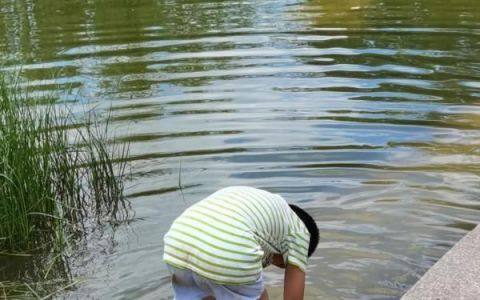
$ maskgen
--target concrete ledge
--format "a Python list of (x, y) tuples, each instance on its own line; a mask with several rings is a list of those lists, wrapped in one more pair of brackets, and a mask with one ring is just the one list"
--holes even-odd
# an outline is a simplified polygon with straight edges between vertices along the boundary
[(464, 237), (437, 262), (400, 300), (424, 299), (445, 300), (455, 299), (456, 300), (480, 300), (480, 224)]

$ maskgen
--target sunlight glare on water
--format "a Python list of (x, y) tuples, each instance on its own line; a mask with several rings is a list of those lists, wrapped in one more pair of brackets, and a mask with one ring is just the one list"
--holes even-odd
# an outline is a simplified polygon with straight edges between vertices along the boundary
[[(36, 92), (63, 90), (62, 99), (76, 104), (93, 103), (101, 110), (111, 110), (113, 127), (121, 141), (130, 142), (132, 178), (126, 191), (137, 213), (129, 228), (117, 231), (113, 245), (92, 239), (82, 260), (71, 271), (85, 280), (78, 288), (61, 296), (69, 299), (168, 299), (172, 297), (167, 270), (162, 261), (162, 238), (171, 223), (187, 206), (226, 185), (250, 185), (278, 193), (304, 207), (315, 217), (321, 230), (321, 244), (309, 263), (307, 294), (309, 299), (397, 299), (450, 247), (480, 221), (480, 58), (480, 1), (459, 1), (412, 0), (196, 1), (110, 0), (102, 1), (0, 0), (0, 59), (5, 70), (22, 66), (22, 75)], [(283, 283), (281, 274), (269, 268), (266, 281), (275, 296)]]

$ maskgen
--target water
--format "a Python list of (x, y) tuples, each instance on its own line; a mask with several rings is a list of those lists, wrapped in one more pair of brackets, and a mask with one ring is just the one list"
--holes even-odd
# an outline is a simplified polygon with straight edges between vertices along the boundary
[[(82, 279), (78, 288), (61, 296), (70, 299), (168, 299), (171, 295), (167, 272), (161, 260), (163, 235), (171, 222), (186, 207), (219, 188), (229, 185), (249, 185), (267, 189), (307, 208), (321, 227), (321, 244), (310, 262), (307, 291), (310, 299), (397, 299), (448, 249), (480, 220), (480, 105), (480, 1), (399, 0), (221, 1), (88, 0), (66, 1), (0, 0), (0, 56), (5, 69), (23, 65), (22, 74), (38, 93), (60, 89), (62, 98), (75, 105), (89, 103), (113, 113), (113, 127), (122, 139), (131, 143), (132, 180), (126, 191), (137, 213), (130, 227), (121, 229), (110, 239), (91, 239), (82, 260), (71, 271)], [(266, 279), (272, 294), (277, 298), (282, 281), (281, 273), (269, 268)]]

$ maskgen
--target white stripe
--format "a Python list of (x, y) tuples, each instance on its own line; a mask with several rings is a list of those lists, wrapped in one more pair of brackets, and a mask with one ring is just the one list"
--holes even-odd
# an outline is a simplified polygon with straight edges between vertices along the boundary
[[(259, 254), (261, 251), (260, 247), (248, 249), (246, 248), (241, 248), (235, 245), (227, 244), (222, 241), (215, 240), (208, 236), (194, 229), (186, 227), (180, 224), (176, 224), (173, 228), (181, 230), (182, 232), (178, 231), (172, 232), (172, 236), (179, 239), (203, 249), (208, 252), (217, 255), (227, 257), (234, 259), (252, 261), (258, 258)], [(244, 252), (246, 254), (243, 255), (231, 252), (231, 250)], [(218, 247), (225, 249), (226, 250), (219, 249), (211, 246), (203, 241), (205, 241)], [(193, 238), (185, 234), (187, 233), (199, 238)], [(170, 243), (171, 239), (168, 240)], [(168, 238), (168, 235), (165, 237)]]
[[(212, 239), (211, 236), (215, 237), (219, 237), (218, 241), (218, 245), (222, 244), (224, 248), (230, 248), (241, 247), (237, 245), (226, 244), (219, 239), (223, 239), (235, 243), (240, 243), (252, 248), (258, 247), (258, 244), (243, 238), (238, 237), (234, 235), (229, 235), (213, 227), (224, 229), (232, 232), (238, 235), (244, 235), (248, 238), (247, 232), (240, 230), (235, 230), (231, 228), (221, 228), (225, 225), (214, 220), (208, 220), (208, 224), (205, 224), (198, 221), (206, 222), (204, 216), (193, 211), (189, 211), (189, 212), (186, 216), (190, 217), (180, 220), (177, 224), (183, 228), (186, 226), (179, 222), (186, 224), (190, 228), (186, 228), (190, 234), (191, 230), (195, 230), (195, 235), (199, 235), (206, 240)], [(201, 232), (202, 230), (208, 233), (208, 235)]]
[[(165, 249), (176, 256), (180, 257), (183, 260), (188, 259), (190, 263), (213, 272), (222, 273), (226, 275), (230, 274), (234, 275), (238, 275), (253, 274), (257, 275), (260, 270), (261, 272), (261, 261), (248, 263), (238, 263), (226, 260), (221, 259), (216, 257), (206, 255), (203, 253), (194, 253), (194, 256), (189, 256), (189, 255), (170, 247), (171, 246), (166, 246)], [(180, 243), (174, 240), (170, 240), (168, 244), (181, 249), (185, 247)], [(216, 266), (206, 263), (196, 257), (197, 256), (206, 261), (221, 266)], [(251, 269), (249, 270), (238, 270), (234, 268), (238, 268)], [(167, 251), (165, 254), (168, 255)]]
[(174, 265), (180, 266), (188, 269), (200, 275), (210, 279), (214, 281), (217, 281), (221, 283), (242, 284), (242, 283), (253, 282), (257, 280), (260, 274), (254, 276), (246, 277), (239, 277), (221, 276), (216, 274), (212, 274), (199, 269), (194, 266), (190, 265), (184, 261), (176, 259), (176, 258), (169, 255), (164, 255), (164, 259), (167, 263), (170, 262)]
[[(222, 222), (220, 228), (224, 227), (226, 222), (228, 228), (225, 228), (225, 230), (232, 231), (237, 234), (239, 234), (248, 238), (252, 239), (251, 234), (248, 227), (241, 223), (237, 221), (233, 218), (223, 212), (220, 214), (212, 210), (208, 207), (200, 206), (195, 206), (195, 208), (190, 210), (192, 212), (205, 219), (205, 214), (211, 218), (206, 218), (210, 223), (210, 220), (217, 222)], [(201, 213), (193, 212), (196, 210)], [(215, 219), (220, 220), (216, 221)], [(239, 219), (238, 217), (235, 218)]]

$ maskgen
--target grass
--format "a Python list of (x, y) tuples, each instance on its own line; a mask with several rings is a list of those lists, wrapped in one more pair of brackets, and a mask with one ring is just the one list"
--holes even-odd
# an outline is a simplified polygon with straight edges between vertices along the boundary
[(33, 300), (42, 300), (51, 299), (55, 294), (73, 287), (81, 282), (80, 280), (76, 281), (60, 281), (50, 281), (44, 282), (39, 286), (32, 286), (31, 284), (25, 283), (12, 282), (10, 281), (0, 282), (0, 300), (14, 299)]
[[(66, 105), (57, 104), (53, 98), (33, 99), (12, 80), (0, 75), (0, 254), (33, 253), (61, 254), (66, 248), (84, 237), (87, 227), (93, 224), (109, 222), (114, 225), (128, 218), (129, 206), (123, 195), (128, 145), (118, 146), (109, 136), (109, 117), (103, 118), (100, 123), (98, 115), (91, 111), (85, 111), (81, 119), (75, 117)], [(45, 279), (47, 280), (49, 268), (45, 267)]]

